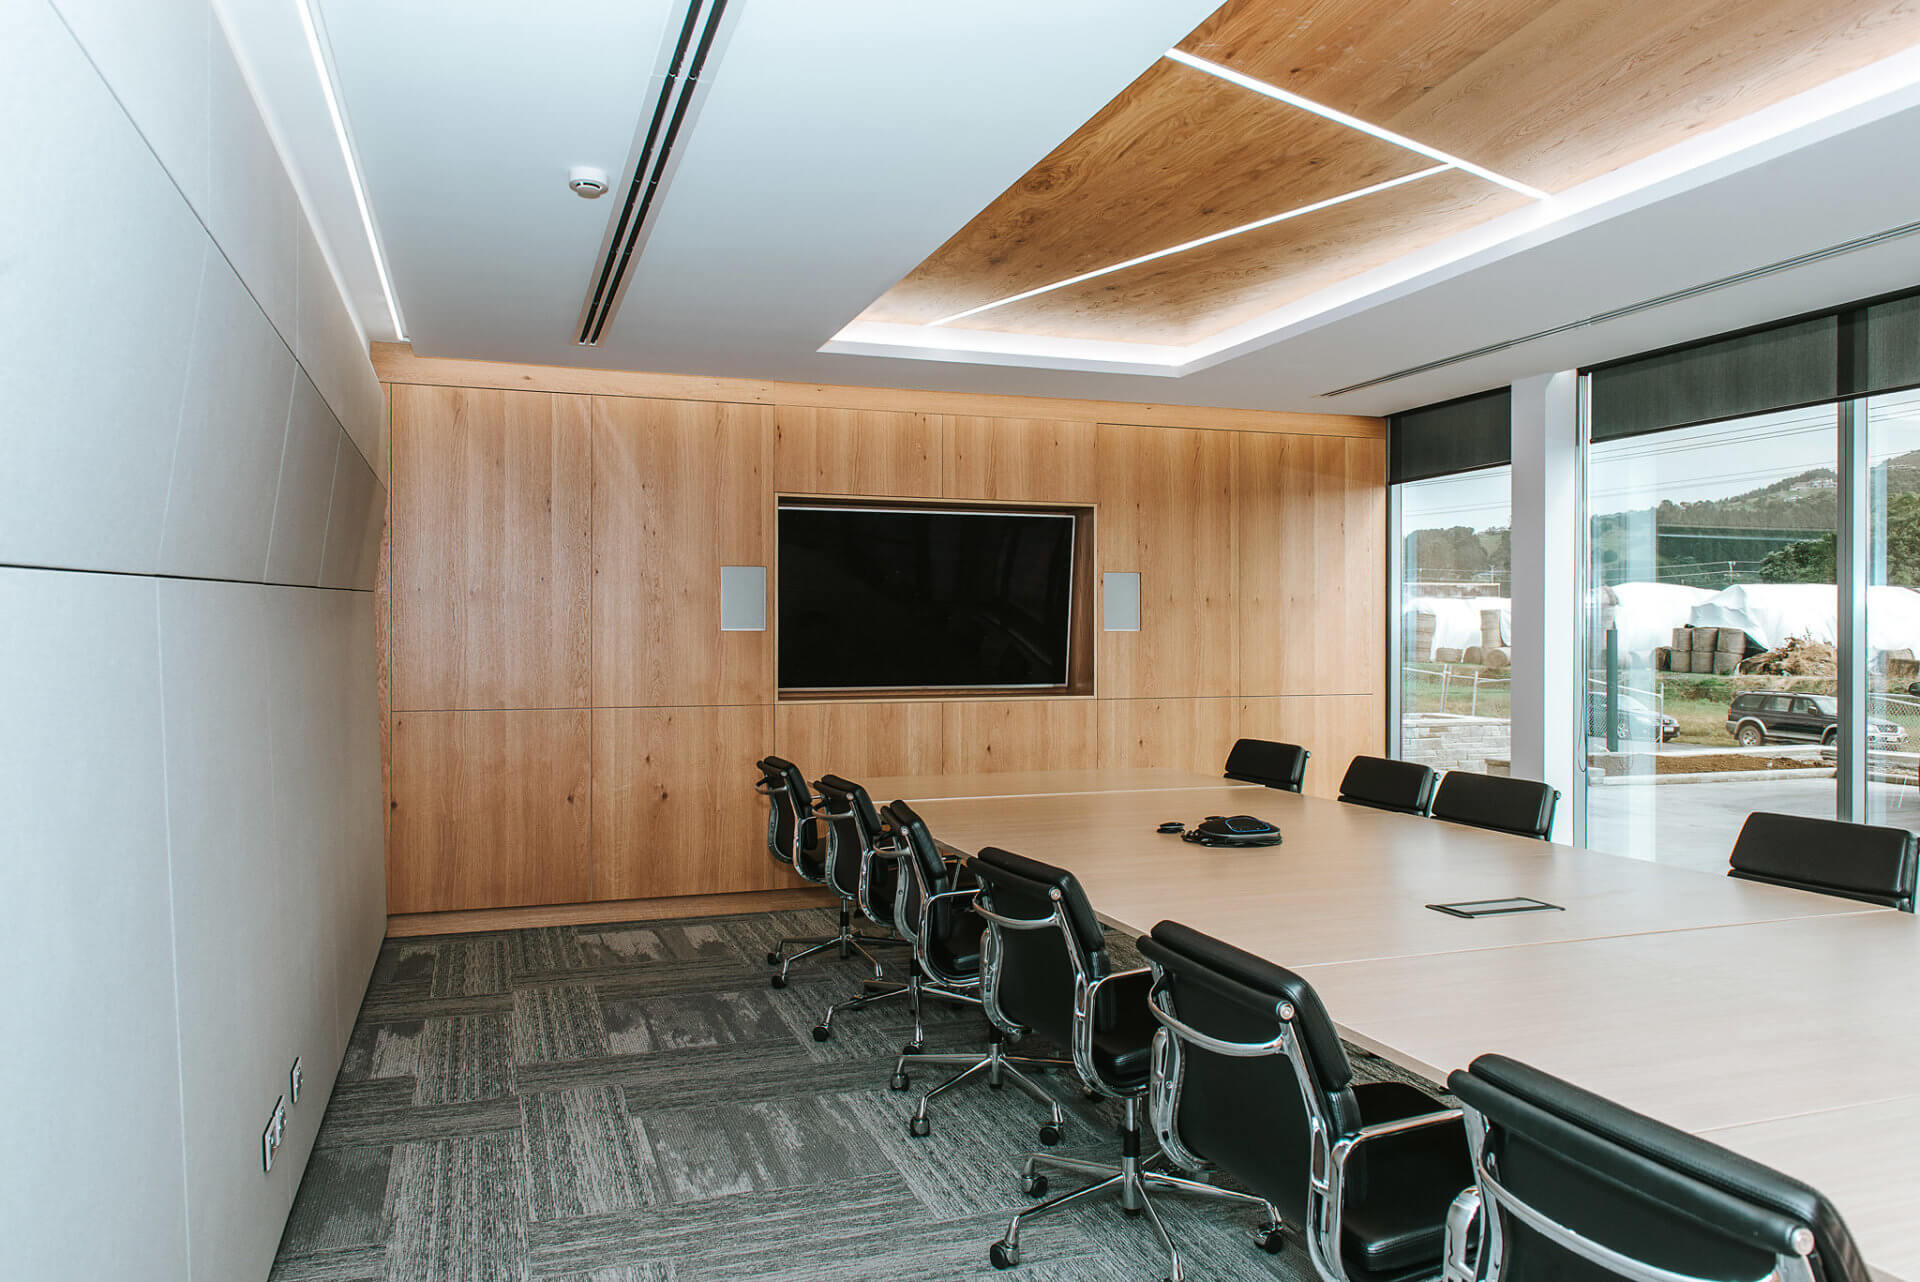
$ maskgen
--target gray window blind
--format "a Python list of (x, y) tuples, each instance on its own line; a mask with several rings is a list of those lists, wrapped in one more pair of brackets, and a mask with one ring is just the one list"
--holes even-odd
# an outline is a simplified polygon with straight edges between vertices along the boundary
[(1590, 373), (1590, 436), (1596, 442), (1920, 386), (1920, 294), (1851, 306), (1594, 368)]
[(1389, 416), (1389, 480), (1395, 484), (1511, 464), (1511, 388), (1502, 388)]

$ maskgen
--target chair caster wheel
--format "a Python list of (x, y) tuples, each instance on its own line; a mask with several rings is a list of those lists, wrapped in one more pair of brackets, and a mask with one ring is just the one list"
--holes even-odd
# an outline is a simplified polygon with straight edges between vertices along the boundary
[[(1059, 1125), (1049, 1122), (1041, 1126), (1039, 1130), (1039, 1139), (1042, 1144), (1050, 1146), (1060, 1144), (1063, 1138), (1063, 1130)], [(1042, 1181), (1044, 1186), (1044, 1177)]]
[(930, 1133), (930, 1120), (924, 1116), (917, 1115), (910, 1120), (908, 1128), (910, 1135), (916, 1137), (927, 1137)]
[(769, 966), (779, 966), (784, 958), (780, 952), (770, 952), (766, 953), (766, 961)]
[(987, 1084), (991, 1090), (999, 1091), (1004, 1089), (1004, 1081), (996, 1081), (989, 1078)]
[(1273, 1225), (1255, 1231), (1254, 1237), (1255, 1243), (1261, 1250), (1269, 1254), (1279, 1254), (1285, 1246), (1285, 1239), (1281, 1226)]
[(889, 1082), (890, 1089), (897, 1092), (903, 1092), (908, 1089), (911, 1081), (910, 1076), (903, 1072), (896, 1072), (891, 1078)]
[(996, 1269), (1011, 1269), (1019, 1263), (1019, 1249), (1002, 1240), (994, 1242), (990, 1249), (990, 1261)]
[(770, 986), (775, 989), (785, 989), (788, 985), (787, 976), (776, 974), (770, 978)]
[(920, 1041), (913, 1041), (903, 1045), (901, 1049), (901, 1054), (906, 1055), (918, 1055), (924, 1053), (924, 1043)]
[(1049, 1188), (1048, 1178), (1044, 1175), (1035, 1173), (1021, 1176), (1021, 1189), (1024, 1194), (1033, 1198), (1044, 1198)]
[(1091, 1102), (1099, 1102), (1104, 1098), (1099, 1092), (1091, 1090), (1083, 1090), (1083, 1098)]
[(814, 1041), (824, 1043), (832, 1038), (832, 1030), (828, 1025), (818, 1025), (811, 1030)]

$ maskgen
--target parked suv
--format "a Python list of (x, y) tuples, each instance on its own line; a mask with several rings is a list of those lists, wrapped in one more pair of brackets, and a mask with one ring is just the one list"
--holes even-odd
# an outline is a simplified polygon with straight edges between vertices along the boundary
[[(1752, 692), (1735, 695), (1725, 721), (1728, 733), (1744, 746), (1760, 746), (1772, 741), (1831, 743), (1837, 736), (1837, 701), (1833, 696), (1783, 693)], [(1870, 718), (1868, 729), (1869, 746), (1889, 747), (1906, 741), (1907, 731), (1893, 722)]]
[[(1622, 691), (1617, 694), (1615, 707), (1616, 737), (1623, 740), (1655, 740), (1663, 742), (1672, 740), (1678, 733), (1677, 719), (1656, 711), (1635, 695)], [(1606, 732), (1607, 705), (1605, 691), (1590, 691), (1588, 703), (1588, 735), (1603, 738)]]

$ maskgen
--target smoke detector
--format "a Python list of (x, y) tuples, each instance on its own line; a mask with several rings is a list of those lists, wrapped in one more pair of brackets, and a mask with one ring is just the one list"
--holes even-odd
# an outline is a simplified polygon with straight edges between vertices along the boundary
[(575, 193), (585, 199), (594, 199), (604, 194), (609, 189), (608, 176), (604, 170), (588, 166), (577, 166), (570, 169), (568, 185)]

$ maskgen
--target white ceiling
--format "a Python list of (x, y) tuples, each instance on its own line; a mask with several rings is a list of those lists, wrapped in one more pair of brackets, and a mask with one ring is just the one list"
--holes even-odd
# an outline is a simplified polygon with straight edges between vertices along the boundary
[[(1897, 227), (1920, 218), (1920, 168), (1909, 163), (1920, 118), (1920, 57), (1899, 58), (1719, 139), (1706, 139), (1545, 214), (1503, 224), (1314, 300), (1179, 376), (1042, 368), (1023, 356), (925, 359), (820, 352), (858, 314), (1218, 6), (1215, 0), (731, 0), (738, 13), (620, 313), (598, 349), (570, 341), (673, 13), (665, 0), (315, 0), (410, 342), (423, 355), (834, 383), (1375, 414), (1920, 283), (1919, 235), (1333, 399), (1323, 392)], [(316, 128), (317, 76), (288, 51), (300, 39), (295, 0), (220, 0), (371, 336), (390, 329), (330, 129)], [(590, 203), (566, 189), (568, 167), (594, 163), (616, 175), (616, 193)]]

